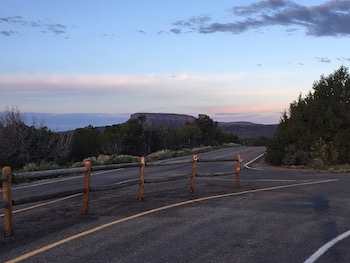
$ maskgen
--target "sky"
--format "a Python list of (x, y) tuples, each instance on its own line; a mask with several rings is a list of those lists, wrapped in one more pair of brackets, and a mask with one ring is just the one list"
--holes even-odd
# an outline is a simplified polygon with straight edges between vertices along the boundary
[(296, 1), (274, 0), (261, 1), (239, 0), (178, 0), (174, 1), (154, 0), (106, 0), (102, 1), (84, 0), (0, 0), (0, 111), (15, 108), (22, 113), (34, 115), (36, 119), (53, 130), (66, 130), (91, 125), (96, 126), (116, 124), (127, 120), (132, 113), (140, 112), (188, 114), (196, 117), (200, 114), (206, 114), (214, 120), (227, 122), (242, 121), (264, 124), (277, 124), (282, 114), (300, 94), (307, 95), (321, 75), (330, 75), (341, 66), (350, 67), (350, 1)]

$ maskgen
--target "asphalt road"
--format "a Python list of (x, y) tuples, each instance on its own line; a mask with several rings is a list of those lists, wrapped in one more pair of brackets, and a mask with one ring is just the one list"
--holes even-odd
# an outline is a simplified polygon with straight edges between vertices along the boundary
[[(121, 189), (91, 193), (89, 215), (80, 216), (81, 195), (75, 196), (62, 200), (51, 200), (49, 204), (43, 202), (14, 207), (14, 235), (8, 238), (0, 237), (0, 263), (14, 259), (25, 262), (304, 262), (320, 249), (308, 262), (350, 262), (350, 240), (347, 236), (350, 229), (349, 174), (320, 173), (294, 170), (255, 170), (242, 168), (240, 189), (234, 189), (235, 175), (227, 176), (196, 178), (195, 193), (189, 193), (189, 180), (175, 181), (145, 185), (144, 202), (137, 204), (137, 185)], [(13, 190), (18, 197), (82, 184), (82, 178), (65, 178), (22, 185)], [(243, 165), (263, 153), (264, 147), (241, 147), (221, 150), (200, 155), (199, 158), (235, 158), (238, 152), (243, 155)], [(114, 171), (96, 172), (92, 177), (92, 185), (110, 184), (138, 177), (138, 169), (131, 168)], [(173, 174), (190, 173), (191, 165), (183, 164), (178, 167), (174, 166), (146, 167), (145, 178), (167, 176)], [(235, 163), (202, 163), (198, 162), (199, 172), (226, 172), (235, 169)], [(39, 206), (31, 209), (35, 205)]]

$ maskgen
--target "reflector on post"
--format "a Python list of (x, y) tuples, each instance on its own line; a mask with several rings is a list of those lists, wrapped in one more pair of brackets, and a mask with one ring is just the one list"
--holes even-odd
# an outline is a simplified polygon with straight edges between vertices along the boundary
[(241, 166), (242, 158), (241, 154), (237, 154), (237, 159), (236, 174), (236, 182), (235, 187), (237, 190), (240, 186), (240, 176)]
[(197, 163), (198, 159), (197, 155), (193, 155), (192, 169), (190, 181), (190, 193), (193, 193), (194, 191), (195, 179), (197, 171)]

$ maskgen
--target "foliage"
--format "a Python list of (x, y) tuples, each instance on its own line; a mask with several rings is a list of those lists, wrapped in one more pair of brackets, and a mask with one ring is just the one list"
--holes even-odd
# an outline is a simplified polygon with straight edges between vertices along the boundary
[(76, 129), (73, 136), (71, 144), (70, 157), (73, 161), (77, 161), (87, 157), (90, 156), (95, 156), (99, 154), (100, 150), (101, 143), (100, 142), (100, 135), (99, 131), (95, 128), (93, 126), (89, 125), (88, 127)]
[(269, 140), (270, 139), (264, 136), (260, 136), (259, 138), (248, 138), (242, 139), (242, 144), (246, 145), (247, 146), (266, 146), (268, 144)]
[(80, 167), (84, 166), (85, 161), (91, 161), (92, 166), (97, 165), (107, 165), (111, 164), (130, 163), (139, 162), (139, 158), (138, 156), (124, 155), (105, 155), (101, 154), (96, 157), (95, 156), (86, 158), (79, 162), (75, 162), (72, 166), (73, 168), (76, 167)]
[(14, 109), (8, 109), (0, 115), (0, 166), (9, 165), (15, 168), (22, 167), (28, 163), (48, 163), (52, 162), (61, 164), (67, 161), (66, 159), (70, 143), (70, 134), (65, 135), (53, 132), (44, 126), (38, 127), (34, 125), (29, 126), (25, 124), (25, 116), (18, 111), (20, 110), (12, 108)]
[(84, 159), (88, 158), (95, 164), (109, 164), (130, 161), (135, 161), (133, 156), (148, 156), (152, 159), (165, 158), (169, 155), (175, 157), (193, 153), (197, 148), (206, 149), (202, 146), (216, 146), (229, 143), (239, 143), (239, 137), (219, 130), (218, 124), (206, 115), (200, 114), (194, 122), (189, 122), (180, 127), (175, 127), (163, 125), (153, 127), (147, 124), (144, 114), (135, 119), (130, 119), (126, 123), (106, 127), (103, 129), (94, 127), (90, 125), (84, 128), (79, 128), (74, 131), (57, 133), (50, 130), (44, 126), (37, 127), (33, 125), (29, 126), (25, 124), (24, 117), (17, 109), (11, 109), (0, 116), (0, 135), (2, 139), (0, 143), (0, 166), (11, 165), (14, 169), (23, 167), (22, 171), (33, 171), (46, 168), (51, 170), (59, 165), (65, 165), (81, 166)]
[(220, 139), (221, 131), (218, 127), (218, 123), (213, 121), (210, 117), (204, 114), (200, 114), (194, 123), (197, 125), (200, 130), (201, 134), (201, 139), (200, 143), (203, 145), (208, 145), (212, 144), (213, 145), (217, 144)]
[(136, 119), (131, 119), (127, 121), (128, 122), (124, 125), (123, 130), (122, 136), (123, 144), (122, 153), (126, 154), (127, 153), (133, 155), (141, 155), (142, 149), (142, 144), (143, 126), (140, 120)]
[(203, 134), (200, 128), (195, 122), (188, 122), (177, 130), (177, 136), (178, 144), (177, 148), (192, 148), (200, 144)]
[(61, 166), (56, 163), (48, 163), (44, 161), (43, 161), (38, 164), (39, 163), (27, 163), (23, 168), (22, 166), (21, 172), (28, 172), (37, 171), (48, 170), (52, 170), (61, 168)]
[(101, 136), (101, 153), (110, 155), (114, 154), (118, 155), (122, 153), (122, 147), (123, 143), (122, 138), (122, 126), (120, 125), (115, 125), (111, 126), (107, 126), (104, 131), (104, 132)]
[(300, 95), (297, 101), (290, 104), (289, 113), (284, 113), (277, 128), (275, 134), (268, 144), (266, 160), (273, 165), (292, 164), (300, 165), (305, 164), (320, 166), (346, 163), (350, 162), (350, 143), (348, 139), (350, 136), (350, 79), (347, 67), (341, 66), (338, 70), (326, 77), (322, 75), (319, 81), (316, 81), (313, 86), (314, 93), (311, 92), (304, 98)]
[(282, 164), (290, 166), (291, 165), (306, 165), (309, 163), (310, 159), (309, 153), (302, 150), (296, 148), (294, 144), (290, 144), (284, 149), (285, 155), (282, 161)]

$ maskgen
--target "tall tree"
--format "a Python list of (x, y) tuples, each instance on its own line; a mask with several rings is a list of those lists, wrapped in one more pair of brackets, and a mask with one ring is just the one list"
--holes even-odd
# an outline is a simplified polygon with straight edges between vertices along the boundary
[(88, 127), (76, 129), (73, 136), (71, 144), (70, 158), (75, 161), (80, 161), (88, 157), (97, 156), (100, 152), (100, 145), (101, 147), (100, 140), (100, 133), (97, 129), (90, 125)]
[(104, 131), (101, 137), (102, 151), (105, 154), (115, 154), (117, 155), (122, 153), (123, 142), (122, 139), (123, 135), (122, 134), (122, 125), (114, 125), (110, 126), (107, 126)]
[[(284, 163), (284, 159), (290, 161), (291, 149), (296, 149), (293, 154), (297, 153), (294, 159), (294, 164), (299, 164), (303, 160), (308, 160), (307, 156), (311, 157), (310, 161), (317, 156), (326, 156), (321, 161), (327, 164), (350, 162), (350, 144), (346, 138), (350, 138), (350, 79), (347, 67), (341, 66), (338, 70), (326, 77), (322, 75), (319, 81), (316, 81), (313, 86), (314, 93), (310, 92), (305, 98), (299, 96), (298, 100), (291, 103), (289, 110), (289, 114), (285, 114), (282, 119), (273, 138), (268, 146), (267, 153), (267, 160), (273, 164), (279, 165)], [(325, 154), (316, 153), (324, 149)], [(322, 143), (326, 147), (319, 147)], [(298, 154), (303, 157), (297, 156)]]
[(178, 129), (177, 132), (178, 143), (176, 148), (192, 148), (198, 146), (199, 146), (201, 138), (202, 138), (202, 132), (201, 130), (196, 123), (192, 122), (187, 122), (187, 123)]
[(141, 120), (139, 119), (129, 119), (123, 126), (122, 130), (123, 138), (123, 154), (129, 154), (133, 155), (138, 156), (142, 155), (143, 145), (143, 124)]
[(19, 167), (24, 166), (24, 164), (30, 161), (29, 147), (30, 136), (29, 127), (25, 123), (25, 119), (24, 115), (20, 113), (18, 109), (11, 109), (11, 110), (7, 108), (5, 112), (0, 115), (0, 156), (1, 164), (12, 165), (10, 166)]
[(25, 116), (18, 109), (8, 109), (0, 115), (0, 166), (6, 165), (10, 165), (14, 168), (22, 168), (26, 163), (55, 162), (61, 164), (67, 161), (70, 143), (71, 134), (67, 133), (56, 133), (43, 126), (37, 127), (34, 125), (28, 126), (25, 122)]
[(209, 145), (218, 143), (221, 131), (218, 127), (218, 123), (213, 121), (210, 117), (204, 114), (199, 114), (198, 118), (195, 121), (195, 122), (201, 131), (202, 134), (200, 143), (204, 145)]

